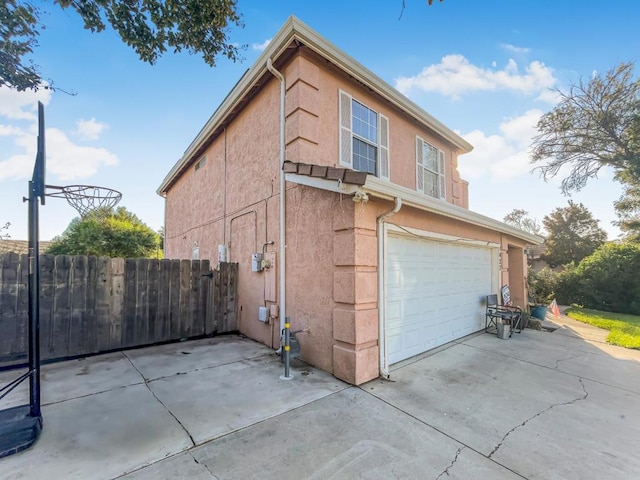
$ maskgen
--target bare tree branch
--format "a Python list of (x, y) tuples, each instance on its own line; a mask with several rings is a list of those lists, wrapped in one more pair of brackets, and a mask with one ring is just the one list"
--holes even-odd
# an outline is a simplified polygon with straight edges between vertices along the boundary
[(532, 163), (545, 163), (533, 169), (546, 180), (557, 175), (563, 167), (570, 167), (569, 175), (562, 180), (562, 190), (565, 195), (584, 187), (590, 178), (595, 178), (602, 167), (609, 166), (618, 172), (630, 169), (640, 171), (640, 149), (638, 143), (632, 140), (637, 137), (640, 114), (640, 80), (633, 80), (633, 62), (621, 64), (604, 75), (594, 75), (587, 83), (583, 80), (571, 86), (567, 93), (559, 92), (561, 101), (554, 109), (543, 116), (538, 123), (538, 134), (532, 142)]

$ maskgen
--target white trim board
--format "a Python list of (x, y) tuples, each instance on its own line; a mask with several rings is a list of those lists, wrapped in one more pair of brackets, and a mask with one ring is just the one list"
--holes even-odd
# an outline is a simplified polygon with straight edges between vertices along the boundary
[(386, 223), (386, 224), (390, 233), (409, 236), (414, 236), (433, 241), (441, 241), (449, 243), (456, 243), (456, 244), (490, 248), (501, 248), (499, 243), (471, 239), (445, 234), (413, 228), (413, 227), (402, 226), (389, 222)]

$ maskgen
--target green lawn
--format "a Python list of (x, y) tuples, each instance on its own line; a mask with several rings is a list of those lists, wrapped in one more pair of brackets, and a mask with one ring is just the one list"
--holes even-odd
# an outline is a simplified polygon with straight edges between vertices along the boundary
[(640, 349), (640, 316), (636, 315), (614, 313), (575, 307), (575, 306), (568, 309), (565, 314), (576, 320), (596, 326), (610, 331), (606, 342), (616, 345), (622, 346), (627, 348)]

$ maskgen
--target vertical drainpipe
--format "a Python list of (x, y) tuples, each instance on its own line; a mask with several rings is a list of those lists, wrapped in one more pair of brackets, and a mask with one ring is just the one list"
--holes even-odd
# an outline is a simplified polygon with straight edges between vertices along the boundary
[(385, 219), (397, 213), (402, 208), (402, 201), (400, 197), (395, 197), (395, 204), (393, 208), (383, 213), (377, 217), (378, 262), (378, 305), (379, 327), (379, 368), (381, 376), (385, 378), (389, 378), (389, 374), (387, 362), (386, 343), (386, 307), (384, 285), (384, 256), (385, 244), (384, 223)]
[[(280, 259), (279, 260), (280, 268), (279, 273), (280, 295), (280, 309), (279, 313), (280, 323), (280, 330), (281, 334), (285, 327), (286, 305), (286, 245), (285, 241), (286, 223), (285, 209), (286, 205), (285, 196), (285, 175), (283, 167), (285, 159), (285, 77), (277, 70), (273, 66), (271, 58), (267, 59), (267, 68), (280, 82), (280, 191), (280, 195), (279, 248)], [(282, 334), (280, 349), (283, 353), (282, 345)]]

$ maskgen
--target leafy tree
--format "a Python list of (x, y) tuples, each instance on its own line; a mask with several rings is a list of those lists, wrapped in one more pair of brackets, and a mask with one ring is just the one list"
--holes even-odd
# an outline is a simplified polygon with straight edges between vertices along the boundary
[(614, 203), (619, 219), (615, 224), (619, 226), (624, 236), (625, 240), (633, 242), (640, 243), (640, 183), (630, 184), (625, 186), (624, 193), (620, 199)]
[(0, 86), (5, 85), (16, 88), (19, 90), (36, 89), (41, 82), (37, 69), (31, 62), (25, 64), (24, 57), (32, 53), (34, 47), (38, 45), (36, 38), (39, 33), (38, 22), (38, 9), (29, 3), (18, 0), (6, 0), (0, 4), (0, 64)]
[[(240, 60), (240, 48), (229, 41), (228, 30), (231, 24), (243, 27), (241, 16), (236, 11), (237, 0), (52, 0), (64, 9), (72, 9), (83, 19), (85, 29), (95, 32), (103, 31), (108, 24), (119, 34), (123, 42), (132, 47), (143, 61), (154, 64), (161, 55), (169, 49), (178, 52), (184, 49), (192, 53), (201, 53), (207, 65), (214, 66), (217, 55), (223, 55), (234, 61)], [(40, 19), (45, 13), (39, 3), (29, 0), (2, 0), (0, 7), (0, 84), (22, 91), (27, 89), (36, 90), (43, 87), (43, 81), (37, 66), (31, 61), (26, 59), (38, 45), (37, 38), (45, 25)]]
[(524, 231), (537, 235), (541, 235), (541, 227), (537, 220), (529, 217), (529, 212), (522, 209), (514, 209), (513, 211), (506, 215), (503, 219), (504, 222), (511, 225), (516, 227)]
[(577, 263), (592, 253), (607, 240), (607, 234), (599, 225), (599, 221), (594, 219), (590, 211), (581, 203), (577, 204), (569, 200), (567, 207), (557, 208), (543, 219), (543, 224), (548, 234), (545, 244), (546, 251), (542, 258), (552, 267), (563, 265), (573, 262)]
[(532, 146), (532, 162), (546, 162), (538, 168), (545, 180), (558, 174), (564, 166), (570, 169), (568, 176), (562, 180), (561, 190), (565, 193), (579, 190), (604, 167), (611, 167), (615, 173), (615, 178), (625, 186), (625, 195), (614, 205), (620, 219), (619, 224), (623, 231), (640, 232), (638, 228), (640, 221), (640, 80), (633, 76), (634, 62), (622, 63), (603, 75), (594, 75), (587, 82), (583, 81), (572, 85), (567, 93), (559, 92), (561, 100), (556, 107), (541, 118), (537, 126), (539, 134), (534, 138)]
[(157, 233), (124, 207), (118, 207), (114, 212), (97, 211), (83, 218), (74, 218), (61, 236), (54, 238), (46, 253), (50, 254), (89, 255), (132, 258), (147, 257), (158, 257), (160, 253), (160, 239)]

